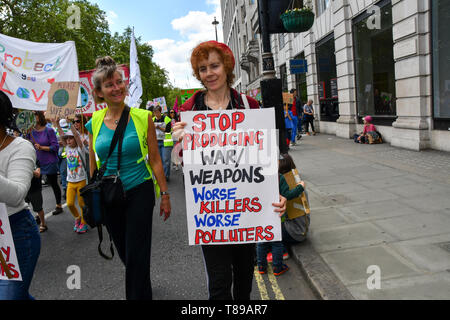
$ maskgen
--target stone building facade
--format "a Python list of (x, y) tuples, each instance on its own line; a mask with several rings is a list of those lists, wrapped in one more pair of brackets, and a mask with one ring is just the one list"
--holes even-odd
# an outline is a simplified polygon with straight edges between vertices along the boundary
[[(318, 131), (346, 138), (362, 130), (362, 117), (371, 115), (384, 140), (394, 146), (415, 150), (432, 149), (450, 151), (450, 32), (446, 31), (446, 21), (450, 21), (450, 1), (436, 0), (312, 0), (316, 18), (313, 26), (308, 32), (271, 35), (271, 42), (277, 76), (282, 79), (284, 92), (296, 87), (303, 102), (312, 98), (316, 114), (316, 126)], [(258, 90), (262, 72), (257, 0), (221, 0), (224, 40), (232, 49), (237, 59), (235, 88), (243, 92)], [(305, 74), (290, 74), (290, 60), (306, 60), (308, 69)]]

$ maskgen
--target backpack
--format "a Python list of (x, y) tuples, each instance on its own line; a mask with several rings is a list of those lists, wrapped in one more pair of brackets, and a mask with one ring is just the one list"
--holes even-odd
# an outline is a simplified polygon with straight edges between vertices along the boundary
[[(309, 230), (310, 222), (310, 210), (308, 194), (306, 189), (300, 196), (294, 199), (288, 201), (286, 210), (287, 214), (287, 217), (284, 223), (286, 230), (292, 238), (299, 242), (305, 240)], [(291, 190), (295, 188), (297, 184), (297, 179), (300, 179), (298, 173), (297, 169), (295, 169), (283, 175)]]
[(368, 140), (369, 144), (378, 144), (383, 143), (383, 141), (381, 135), (378, 131), (371, 131), (367, 133)]

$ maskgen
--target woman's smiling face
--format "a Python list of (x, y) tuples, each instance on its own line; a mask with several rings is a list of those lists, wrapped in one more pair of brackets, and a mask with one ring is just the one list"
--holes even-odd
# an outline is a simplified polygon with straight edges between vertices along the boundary
[(211, 91), (215, 91), (221, 89), (225, 86), (227, 86), (227, 76), (223, 62), (219, 54), (215, 51), (211, 51), (209, 54), (208, 59), (205, 59), (199, 62), (199, 73), (201, 81), (206, 88)]
[(107, 79), (102, 83), (101, 90), (98, 94), (98, 96), (104, 99), (106, 103), (111, 104), (121, 104), (125, 99), (127, 92), (126, 85), (122, 78), (121, 72), (115, 72), (112, 78)]

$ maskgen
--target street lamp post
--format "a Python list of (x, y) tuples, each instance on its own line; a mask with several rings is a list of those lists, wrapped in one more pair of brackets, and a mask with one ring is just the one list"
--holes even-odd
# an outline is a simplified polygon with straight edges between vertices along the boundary
[(215, 27), (215, 31), (216, 41), (218, 41), (217, 26), (219, 23), (216, 19), (216, 17), (214, 17), (214, 21), (212, 23)]
[(262, 42), (262, 58), (263, 72), (262, 79), (260, 84), (261, 88), (261, 95), (264, 109), (265, 108), (275, 107), (276, 127), (279, 131), (279, 145), (280, 153), (286, 153), (288, 150), (286, 139), (286, 135), (284, 111), (282, 95), (282, 83), (281, 79), (277, 79), (275, 69), (273, 55), (271, 51), (270, 35), (269, 30), (269, 19), (268, 0), (258, 0), (259, 20)]

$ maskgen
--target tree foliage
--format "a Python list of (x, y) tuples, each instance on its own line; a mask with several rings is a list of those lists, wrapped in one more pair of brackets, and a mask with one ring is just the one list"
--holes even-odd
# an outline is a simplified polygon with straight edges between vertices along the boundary
[[(0, 33), (13, 37), (35, 42), (58, 43), (74, 40), (77, 50), (79, 70), (87, 70), (95, 68), (95, 62), (96, 58), (107, 55), (111, 56), (120, 64), (129, 64), (130, 39), (132, 31), (130, 27), (126, 28), (122, 34), (111, 34), (105, 12), (99, 8), (97, 4), (93, 4), (86, 0), (0, 0)], [(166, 71), (153, 62), (153, 50), (151, 46), (142, 42), (141, 37), (136, 37), (136, 43), (143, 87), (142, 103), (141, 108), (148, 100), (165, 95), (169, 106), (173, 105), (175, 98)], [(74, 4), (80, 9), (80, 29), (69, 28), (68, 23), (71, 19), (72, 13), (67, 9)]]

